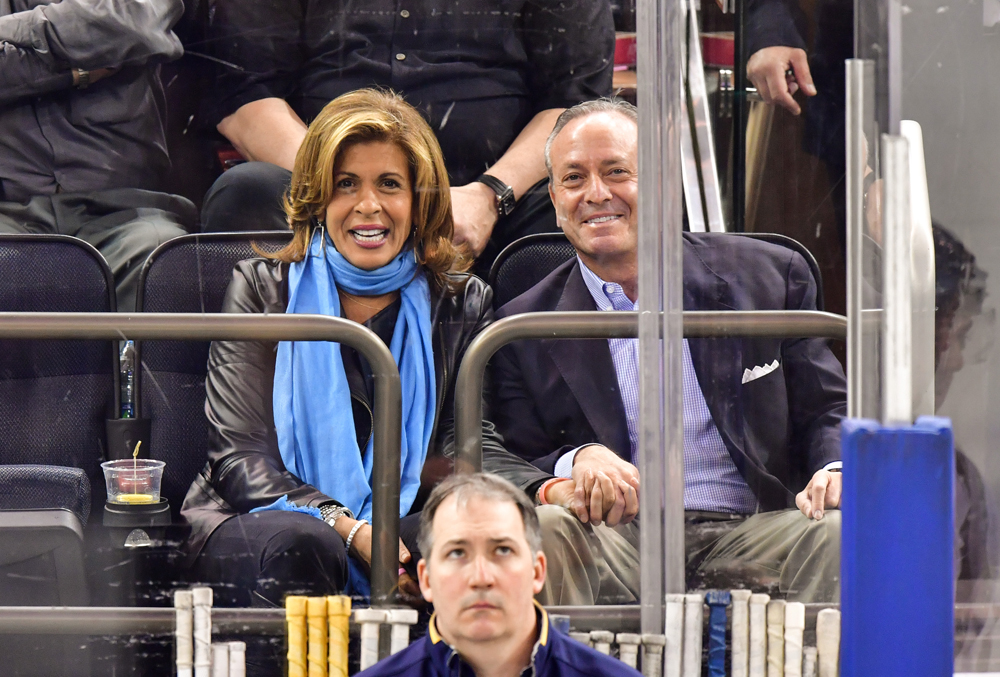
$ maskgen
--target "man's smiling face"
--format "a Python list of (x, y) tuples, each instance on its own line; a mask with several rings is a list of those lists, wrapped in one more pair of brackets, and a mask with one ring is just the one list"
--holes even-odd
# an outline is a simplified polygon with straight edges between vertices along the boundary
[(637, 250), (638, 188), (637, 124), (629, 118), (616, 112), (599, 112), (572, 121), (564, 127), (552, 142), (550, 150), (552, 177), (549, 188), (559, 224), (586, 264), (591, 268), (600, 267), (602, 263), (635, 258)]

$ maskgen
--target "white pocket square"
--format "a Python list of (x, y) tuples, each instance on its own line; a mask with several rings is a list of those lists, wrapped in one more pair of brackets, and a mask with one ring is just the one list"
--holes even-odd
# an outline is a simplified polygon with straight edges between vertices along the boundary
[(777, 359), (770, 364), (758, 366), (756, 366), (752, 369), (745, 369), (742, 379), (742, 385), (760, 378), (774, 371), (779, 368), (779, 363)]

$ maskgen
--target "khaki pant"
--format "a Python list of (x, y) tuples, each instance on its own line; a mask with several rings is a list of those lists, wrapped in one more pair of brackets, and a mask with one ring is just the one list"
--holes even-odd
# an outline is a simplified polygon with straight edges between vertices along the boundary
[[(832, 510), (820, 521), (811, 520), (795, 509), (757, 514), (747, 519), (736, 519), (713, 523), (716, 535), (707, 541), (689, 537), (688, 578), (692, 587), (745, 588), (759, 590), (777, 590), (789, 600), (805, 602), (838, 602), (840, 590), (840, 511)], [(633, 524), (615, 527), (583, 525), (569, 510), (556, 506), (541, 506), (536, 509), (542, 528), (544, 549), (548, 562), (548, 579), (537, 600), (544, 605), (582, 605), (631, 603), (639, 599), (638, 526)]]

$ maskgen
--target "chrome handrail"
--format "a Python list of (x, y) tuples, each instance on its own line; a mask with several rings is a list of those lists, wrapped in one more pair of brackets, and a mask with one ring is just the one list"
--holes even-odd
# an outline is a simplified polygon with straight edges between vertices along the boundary
[[(608, 312), (580, 311), (575, 312), (540, 312), (515, 315), (499, 320), (480, 333), (469, 347), (462, 361), (456, 381), (455, 416), (457, 452), (456, 467), (460, 472), (476, 472), (482, 469), (482, 425), (483, 411), (482, 394), (487, 363), (500, 348), (513, 341), (529, 339), (591, 339), (636, 338), (639, 312)], [(818, 311), (684, 311), (683, 316), (685, 338), (734, 337), (775, 338), (812, 337), (845, 340), (847, 333), (847, 321), (844, 316)]]
[(377, 335), (362, 325), (342, 318), (303, 314), (277, 314), (121, 313), (0, 312), (0, 339), (182, 340), (255, 340), (332, 341), (348, 345), (364, 354), (372, 368), (375, 384), (373, 415), (378, 424), (374, 428), (372, 481), (373, 501), (373, 535), (371, 585), (373, 605), (389, 605), (397, 585), (400, 472), (401, 390), (399, 373), (390, 351)]

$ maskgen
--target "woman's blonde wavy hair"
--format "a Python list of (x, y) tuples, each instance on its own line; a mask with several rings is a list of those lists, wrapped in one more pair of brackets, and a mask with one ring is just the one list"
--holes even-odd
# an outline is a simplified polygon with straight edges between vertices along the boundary
[(324, 219), (326, 210), (334, 195), (334, 168), (345, 149), (356, 143), (387, 142), (396, 144), (407, 158), (414, 195), (412, 221), (414, 225), (413, 245), (418, 263), (428, 270), (440, 291), (450, 291), (454, 285), (447, 278), (448, 272), (463, 272), (471, 265), (465, 254), (452, 243), (454, 227), (451, 209), (450, 186), (441, 149), (431, 128), (415, 109), (394, 92), (375, 89), (361, 89), (342, 95), (327, 104), (311, 124), (296, 157), (290, 186), (284, 198), (284, 209), (293, 234), (291, 242), (279, 251), (264, 255), (288, 263), (301, 261), (306, 255), (313, 230)]

